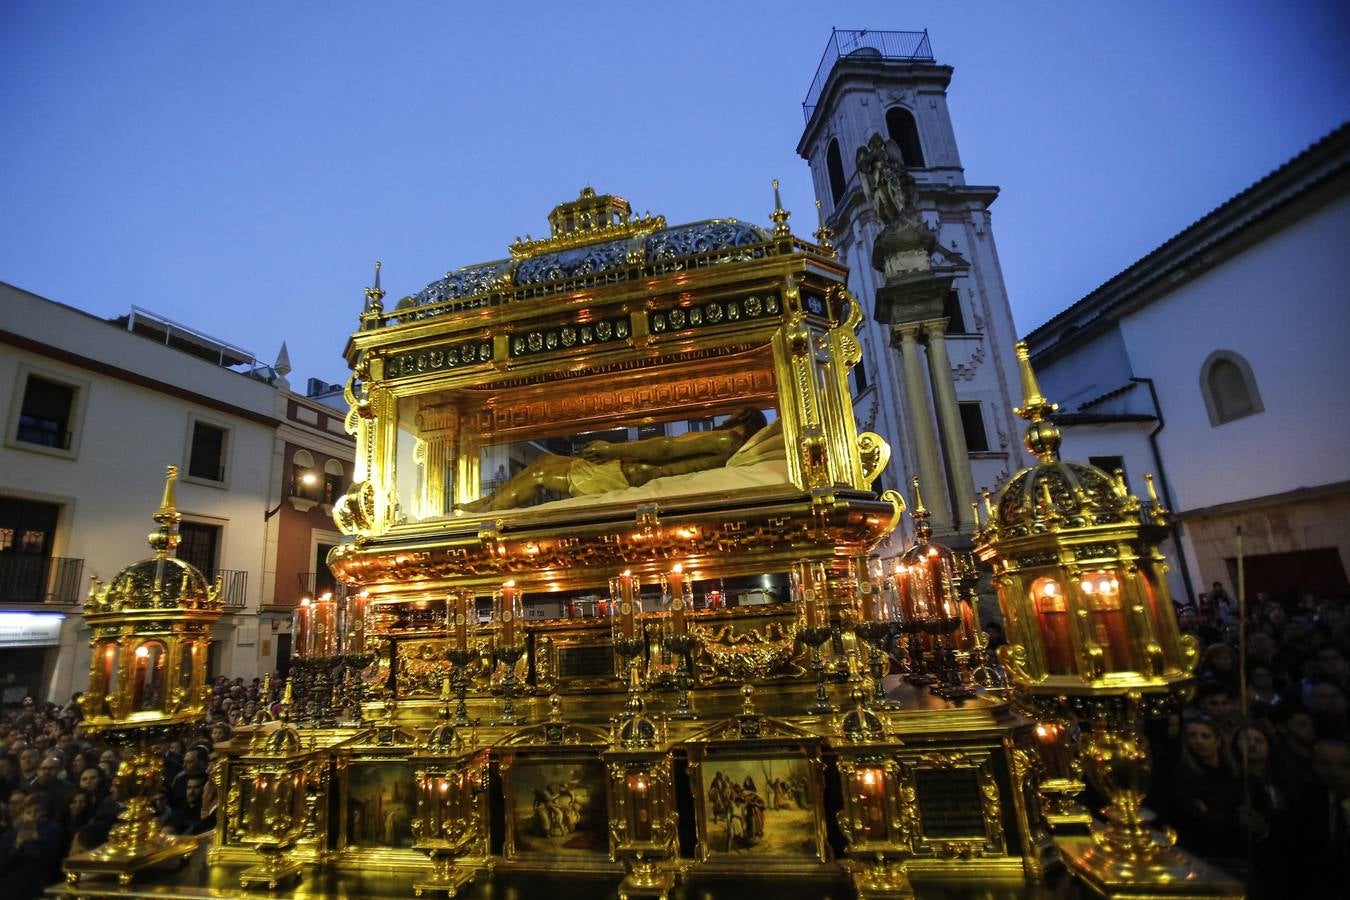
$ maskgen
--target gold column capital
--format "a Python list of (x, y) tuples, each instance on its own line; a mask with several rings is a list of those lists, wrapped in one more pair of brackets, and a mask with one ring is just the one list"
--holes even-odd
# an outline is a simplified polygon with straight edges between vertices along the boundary
[(921, 324), (914, 322), (906, 322), (908, 323), (897, 324), (892, 326), (893, 333), (900, 338), (902, 343), (917, 343), (921, 328)]
[(949, 321), (949, 317), (942, 317), (934, 319), (925, 320), (919, 323), (925, 336), (931, 339), (935, 337), (942, 338), (945, 334)]

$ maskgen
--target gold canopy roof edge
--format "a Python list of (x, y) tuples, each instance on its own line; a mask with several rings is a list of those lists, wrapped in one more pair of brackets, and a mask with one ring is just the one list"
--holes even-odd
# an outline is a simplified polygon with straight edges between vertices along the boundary
[[(455, 336), (486, 336), (490, 327), (513, 325), (591, 308), (599, 315), (602, 308), (639, 302), (633, 309), (653, 309), (667, 297), (679, 302), (684, 295), (707, 291), (733, 292), (740, 289), (769, 288), (788, 276), (798, 276), (802, 285), (823, 289), (847, 279), (847, 268), (834, 260), (804, 253), (766, 255), (755, 259), (709, 267), (658, 273), (637, 279), (586, 286), (544, 297), (517, 299), (456, 312), (447, 311), (463, 297), (418, 309), (423, 318), (351, 333), (344, 354), (350, 366), (359, 353), (433, 337)], [(509, 288), (496, 292), (508, 298), (520, 293), (521, 289)], [(793, 238), (797, 246), (815, 248)], [(387, 317), (397, 317), (397, 311), (391, 311)]]

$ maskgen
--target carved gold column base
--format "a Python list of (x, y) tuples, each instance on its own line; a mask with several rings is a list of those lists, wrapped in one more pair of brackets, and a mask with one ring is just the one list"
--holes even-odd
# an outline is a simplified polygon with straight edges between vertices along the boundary
[(873, 859), (856, 859), (851, 861), (850, 868), (851, 879), (860, 900), (895, 900), (915, 897), (915, 893), (909, 878), (905, 862), (901, 860)]
[(1140, 900), (1148, 898), (1199, 897), (1239, 900), (1245, 896), (1243, 885), (1221, 870), (1172, 847), (1162, 848), (1142, 859), (1113, 853), (1093, 836), (1056, 837), (1055, 843), (1068, 869), (1075, 877), (1101, 897)]
[(120, 886), (129, 886), (138, 871), (172, 860), (179, 860), (180, 866), (186, 864), (187, 858), (199, 847), (199, 840), (188, 837), (179, 837), (160, 831), (137, 843), (116, 845), (111, 840), (99, 848), (68, 857), (64, 864), (65, 877), (68, 884), (76, 884), (86, 875), (93, 876), (116, 875)]
[(1039, 786), (1042, 803), (1042, 810), (1047, 823), (1056, 834), (1069, 835), (1087, 835), (1093, 820), (1090, 812), (1077, 801), (1076, 797), (1084, 791), (1085, 785), (1081, 780), (1070, 778), (1050, 778), (1042, 781)]
[(456, 866), (453, 857), (440, 857), (432, 856), (433, 871), (430, 877), (414, 879), (412, 883), (414, 897), (422, 897), (426, 891), (443, 893), (452, 898), (456, 896), (465, 887), (473, 882), (477, 873), (471, 868)]
[(660, 861), (640, 858), (626, 861), (630, 870), (618, 889), (619, 900), (628, 900), (635, 897), (654, 897), (660, 900), (667, 900), (669, 894), (677, 882), (677, 874), (670, 865)]
[(279, 848), (274, 852), (266, 852), (263, 861), (240, 874), (240, 885), (245, 889), (255, 886), (264, 886), (268, 891), (273, 891), (292, 877), (298, 877), (302, 869), (302, 863)]

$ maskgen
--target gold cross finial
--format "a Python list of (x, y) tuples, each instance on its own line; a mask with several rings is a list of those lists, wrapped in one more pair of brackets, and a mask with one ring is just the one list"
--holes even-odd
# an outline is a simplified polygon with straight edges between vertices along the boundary
[(1049, 418), (1058, 408), (1057, 404), (1051, 402), (1043, 395), (1029, 358), (1029, 350), (1025, 341), (1019, 341), (1015, 346), (1023, 395), (1023, 405), (1014, 409), (1016, 414), (1030, 422), (1024, 437), (1026, 447), (1044, 463), (1052, 462), (1058, 458), (1058, 451), (1062, 437), (1058, 428)]

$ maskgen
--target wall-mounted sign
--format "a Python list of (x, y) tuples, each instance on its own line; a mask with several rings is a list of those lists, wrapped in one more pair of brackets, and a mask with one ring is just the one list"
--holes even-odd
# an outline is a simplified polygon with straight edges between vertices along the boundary
[(48, 614), (13, 612), (2, 612), (0, 616), (0, 648), (50, 646), (59, 645), (61, 627), (65, 616), (60, 614)]

